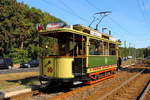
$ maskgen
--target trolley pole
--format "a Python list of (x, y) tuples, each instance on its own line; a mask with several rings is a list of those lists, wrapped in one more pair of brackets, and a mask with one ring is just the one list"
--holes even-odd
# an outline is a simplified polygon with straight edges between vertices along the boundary
[(95, 30), (98, 30), (98, 27), (101, 21), (107, 16), (111, 13), (113, 13), (109, 11), (105, 11), (103, 12), (99, 12), (95, 14), (99, 14), (101, 18), (100, 17), (98, 24), (97, 22)]
[(102, 29), (102, 34), (104, 31), (105, 30), (109, 29), (105, 27), (103, 28)]
[[(102, 20), (112, 12), (109, 11), (106, 11), (102, 12), (98, 12), (93, 15), (93, 19), (91, 23), (89, 25), (90, 28), (91, 26), (94, 22), (98, 20), (98, 24), (97, 22), (95, 30), (98, 30), (98, 27)], [(98, 17), (97, 14), (98, 15), (100, 15), (99, 19)]]
[(126, 41), (124, 41), (124, 57), (126, 57)]

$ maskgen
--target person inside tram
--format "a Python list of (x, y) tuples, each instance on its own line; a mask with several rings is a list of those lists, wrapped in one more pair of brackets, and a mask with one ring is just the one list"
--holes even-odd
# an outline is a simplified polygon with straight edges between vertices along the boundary
[(69, 51), (69, 55), (71, 56), (75, 55), (74, 56), (82, 55), (82, 44), (78, 43), (77, 43), (72, 50)]

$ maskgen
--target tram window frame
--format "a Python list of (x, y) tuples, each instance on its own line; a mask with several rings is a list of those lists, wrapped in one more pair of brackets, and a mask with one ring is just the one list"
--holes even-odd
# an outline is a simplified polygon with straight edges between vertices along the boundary
[(66, 56), (68, 52), (69, 47), (67, 43), (68, 42), (66, 38), (61, 39), (59, 38), (58, 37), (58, 41), (59, 51), (59, 56)]
[(104, 48), (103, 55), (110, 55), (109, 52), (109, 43), (104, 41), (103, 44), (104, 47), (103, 50)]
[(89, 39), (90, 44), (89, 47), (89, 55), (103, 55), (103, 44), (101, 40)]
[(117, 53), (116, 48), (116, 44), (110, 43), (109, 46), (109, 54), (112, 55), (116, 55)]
[[(86, 41), (86, 37), (80, 35), (74, 34), (74, 39), (72, 41), (68, 41), (70, 42), (69, 45), (72, 44), (71, 46), (74, 45), (73, 47), (74, 48), (70, 47), (69, 46), (69, 52), (70, 54), (68, 55), (73, 56), (85, 56), (86, 54), (86, 44), (85, 46), (86, 42), (85, 39)], [(71, 50), (70, 48), (71, 48), (72, 48)], [(71, 44), (71, 42), (72, 42), (72, 43)]]

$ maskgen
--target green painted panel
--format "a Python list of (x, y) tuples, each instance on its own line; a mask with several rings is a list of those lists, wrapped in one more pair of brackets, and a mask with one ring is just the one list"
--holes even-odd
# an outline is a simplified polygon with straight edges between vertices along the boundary
[(95, 67), (100, 66), (109, 65), (116, 64), (117, 63), (116, 58), (116, 56), (89, 56), (88, 59), (88, 64), (89, 62), (88, 67)]

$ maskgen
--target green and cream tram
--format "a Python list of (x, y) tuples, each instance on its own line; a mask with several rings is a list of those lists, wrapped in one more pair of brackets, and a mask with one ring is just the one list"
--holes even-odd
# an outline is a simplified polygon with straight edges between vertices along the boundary
[(76, 25), (64, 27), (60, 27), (44, 30), (42, 30), (38, 33), (43, 37), (49, 39), (51, 42), (44, 44), (43, 49), (44, 47), (46, 48), (45, 53), (41, 58), (40, 73), (40, 80), (42, 81), (44, 80), (49, 81), (68, 82), (81, 81), (85, 83), (86, 84), (91, 84), (108, 78), (113, 77), (115, 72), (117, 68), (117, 61), (119, 53), (119, 48), (120, 42), (114, 38), (110, 35), (96, 31), (96, 30), (78, 24)]

